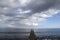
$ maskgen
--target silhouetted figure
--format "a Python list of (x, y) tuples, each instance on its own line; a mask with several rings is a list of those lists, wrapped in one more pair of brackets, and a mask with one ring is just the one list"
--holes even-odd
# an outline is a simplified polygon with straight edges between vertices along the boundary
[(36, 37), (36, 36), (33, 30), (31, 30), (29, 38), (29, 40), (37, 40)]

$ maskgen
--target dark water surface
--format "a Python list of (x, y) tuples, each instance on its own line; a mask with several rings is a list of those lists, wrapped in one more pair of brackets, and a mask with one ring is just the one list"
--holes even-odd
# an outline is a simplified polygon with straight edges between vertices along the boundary
[[(0, 38), (28, 38), (30, 34), (31, 29), (20, 29), (14, 28), (11, 28), (7, 29), (0, 29)], [(40, 37), (49, 36), (53, 36), (60, 37), (60, 29), (59, 28), (57, 29), (33, 29), (35, 33), (36, 37)]]

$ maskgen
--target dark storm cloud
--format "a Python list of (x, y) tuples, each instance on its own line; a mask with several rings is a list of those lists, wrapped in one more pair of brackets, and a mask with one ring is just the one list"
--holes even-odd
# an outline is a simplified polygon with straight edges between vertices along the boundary
[(31, 1), (26, 7), (22, 7), (22, 9), (26, 9), (27, 11), (27, 9), (32, 10), (32, 12), (26, 15), (32, 16), (30, 15), (32, 15), (39, 12), (39, 14), (42, 10), (43, 11), (47, 10), (55, 5), (56, 1), (57, 0), (31, 0)]
[[(31, 15), (36, 13), (39, 12), (46, 10), (54, 6), (56, 1), (57, 0), (31, 0), (31, 1), (27, 6), (21, 7), (23, 10), (29, 10), (27, 9), (32, 10), (32, 12), (28, 14), (25, 15), (30, 15), (31, 17)], [(15, 11), (19, 8), (17, 7), (12, 8), (14, 9), (10, 9), (9, 13), (5, 14), (8, 16), (12, 16), (16, 15), (17, 12)], [(7, 1), (6, 0), (5, 4), (5, 5), (2, 6), (4, 7), (7, 5), (9, 7), (13, 5), (6, 4), (7, 3), (9, 2)], [(4, 1), (3, 3), (1, 2), (0, 3), (1, 3), (0, 7), (3, 5), (1, 4), (4, 4)]]
[(27, 5), (27, 8), (32, 10), (34, 12), (39, 12), (45, 10), (46, 10), (51, 7), (54, 6), (55, 0), (33, 0), (35, 1), (31, 1), (31, 3)]

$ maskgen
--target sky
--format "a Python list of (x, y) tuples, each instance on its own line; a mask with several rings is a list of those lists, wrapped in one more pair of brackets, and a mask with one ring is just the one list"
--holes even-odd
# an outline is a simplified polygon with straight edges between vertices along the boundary
[(0, 0), (0, 28), (4, 28), (8, 27), (15, 28), (60, 28), (60, 0)]

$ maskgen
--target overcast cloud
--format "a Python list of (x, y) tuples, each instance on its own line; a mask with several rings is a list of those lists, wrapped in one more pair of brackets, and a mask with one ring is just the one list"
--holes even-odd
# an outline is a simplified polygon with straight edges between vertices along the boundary
[(38, 22), (47, 20), (47, 18), (52, 17), (57, 14), (58, 14), (59, 11), (60, 13), (60, 0), (0, 0), (0, 20), (1, 24), (0, 22), (1, 25), (3, 23), (5, 26), (10, 27), (22, 27), (22, 29), (25, 25), (27, 27), (34, 26), (39, 26), (39, 23)]

